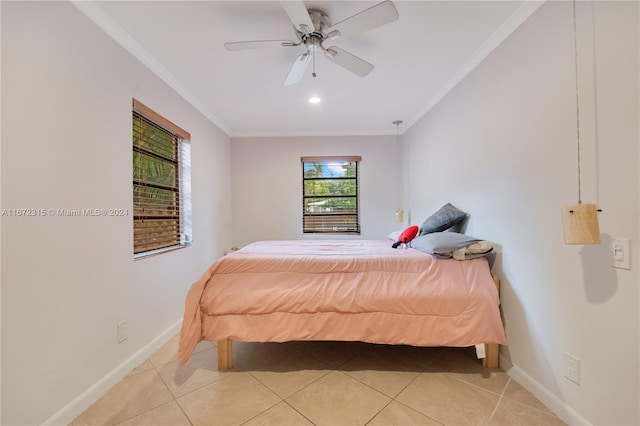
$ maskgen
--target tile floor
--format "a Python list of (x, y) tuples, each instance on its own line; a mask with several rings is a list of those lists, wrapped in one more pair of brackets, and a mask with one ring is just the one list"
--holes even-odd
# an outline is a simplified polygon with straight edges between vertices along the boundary
[(559, 425), (566, 424), (500, 369), (484, 369), (476, 358), (473, 348), (420, 348), (405, 346), (391, 346), (346, 342), (234, 343), (233, 371), (217, 372), (217, 350), (214, 343), (201, 342), (187, 363), (179, 367), (176, 356), (177, 336), (131, 373), (74, 421), (72, 425), (338, 425)]

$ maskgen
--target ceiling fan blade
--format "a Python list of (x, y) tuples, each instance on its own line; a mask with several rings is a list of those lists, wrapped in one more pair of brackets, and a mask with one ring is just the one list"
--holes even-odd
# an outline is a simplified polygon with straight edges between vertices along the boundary
[(311, 54), (305, 53), (297, 57), (285, 80), (284, 85), (294, 85), (298, 83), (302, 78), (310, 62)]
[(358, 57), (336, 46), (328, 48), (325, 52), (327, 59), (337, 64), (361, 77), (364, 77), (374, 69), (373, 65)]
[(303, 1), (299, 0), (291, 0), (287, 1), (281, 1), (282, 6), (286, 12), (294, 26), (297, 30), (305, 34), (315, 31), (314, 26), (306, 7)]
[(340, 36), (358, 33), (392, 22), (398, 19), (399, 15), (397, 10), (392, 1), (387, 0), (380, 3), (358, 13), (334, 25), (326, 30), (327, 35), (333, 31), (337, 31)]
[(284, 47), (289, 47), (297, 45), (293, 41), (285, 40), (263, 40), (259, 41), (250, 41), (228, 42), (224, 44), (226, 49), (230, 51), (246, 50), (253, 49), (277, 48)]

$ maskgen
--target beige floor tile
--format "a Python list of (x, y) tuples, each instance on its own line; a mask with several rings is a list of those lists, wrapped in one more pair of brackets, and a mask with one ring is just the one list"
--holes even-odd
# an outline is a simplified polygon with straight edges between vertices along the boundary
[(331, 371), (329, 370), (299, 370), (301, 371), (277, 372), (269, 372), (267, 371), (253, 372), (252, 375), (279, 396), (284, 399), (317, 380)]
[(563, 421), (554, 415), (537, 409), (530, 406), (508, 398), (502, 398), (490, 423), (491, 426), (505, 426), (509, 425), (516, 426), (520, 426), (524, 425), (531, 426), (546, 426), (567, 425)]
[(398, 395), (419, 373), (413, 372), (391, 371), (381, 371), (373, 369), (367, 369), (369, 370), (347, 371), (345, 373), (357, 380), (392, 398)]
[(371, 422), (367, 423), (367, 426), (412, 426), (435, 425), (440, 425), (442, 424), (423, 415), (416, 411), (397, 402), (393, 401), (378, 414)]
[(509, 377), (507, 373), (498, 368), (486, 368), (482, 366), (482, 362), (477, 357), (474, 348), (444, 348), (442, 354), (427, 369), (438, 372), (446, 372), (457, 378), (481, 387), (497, 394), (501, 394), (509, 381)]
[(185, 364), (180, 365), (178, 361), (174, 361), (163, 365), (157, 368), (158, 372), (166, 384), (170, 391), (175, 397), (179, 397), (216, 381), (228, 374), (232, 374), (229, 372), (219, 372), (217, 362), (217, 349), (210, 349), (193, 354)]
[(549, 414), (555, 415), (547, 407), (528, 391), (512, 378), (509, 382), (504, 392), (504, 396), (517, 401), (528, 405), (538, 409)]
[(485, 371), (470, 373), (472, 372), (464, 373), (450, 373), (452, 376), (471, 384), (478, 386), (495, 393), (499, 395), (503, 392), (509, 380), (508, 374), (502, 371), (489, 371), (485, 369)]
[[(177, 361), (177, 355), (179, 340), (179, 335), (177, 335), (151, 355), (150, 360), (155, 367), (158, 367), (170, 362)], [(211, 342), (205, 341), (201, 341), (196, 347), (193, 352), (193, 354), (215, 347)]]
[(154, 368), (125, 378), (110, 390), (100, 399), (74, 421), (73, 425), (113, 425), (159, 406), (171, 400), (172, 396)]
[(396, 400), (443, 424), (463, 425), (487, 424), (500, 396), (457, 379), (446, 373), (423, 373), (398, 395)]
[(173, 399), (170, 403), (165, 404), (118, 424), (118, 426), (190, 426), (190, 423), (176, 402)]
[(330, 372), (326, 364), (308, 355), (293, 349), (284, 344), (270, 344), (262, 343), (247, 357), (247, 352), (238, 354), (235, 371), (248, 371), (256, 378), (283, 399), (313, 382)]
[[(306, 425), (310, 424), (347, 425), (422, 425), (443, 424), (447, 425), (484, 424), (490, 419), (491, 425), (564, 425), (562, 421), (520, 385), (499, 369), (484, 369), (476, 358), (473, 348), (429, 348), (344, 342), (234, 343), (234, 371), (217, 372), (217, 352), (214, 344), (202, 341), (186, 365), (179, 366), (176, 357), (177, 335), (74, 421), (73, 425), (181, 425), (193, 424)], [(179, 396), (177, 402), (173, 400), (172, 393)]]
[(282, 402), (262, 413), (242, 426), (302, 426), (313, 425), (312, 423), (286, 403)]
[(363, 425), (377, 414), (391, 399), (380, 393), (340, 372), (335, 371), (324, 376), (315, 382), (288, 398), (287, 401), (291, 406), (317, 425)]
[(239, 372), (228, 374), (223, 378), (205, 387), (185, 395), (177, 399), (178, 402), (194, 425), (235, 425), (243, 423), (281, 402), (281, 399), (248, 373)]
[(410, 358), (403, 357), (401, 353), (392, 356), (388, 351), (376, 350), (368, 350), (339, 367), (339, 370), (361, 382), (393, 398), (409, 384), (419, 373), (420, 367)]
[(132, 370), (128, 375), (129, 376), (140, 373), (141, 372), (149, 370), (154, 368), (153, 364), (147, 359), (141, 364), (137, 367)]

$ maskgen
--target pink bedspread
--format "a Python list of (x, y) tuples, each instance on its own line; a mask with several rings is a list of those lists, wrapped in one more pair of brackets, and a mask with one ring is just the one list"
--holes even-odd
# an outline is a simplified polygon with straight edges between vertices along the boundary
[(243, 341), (337, 340), (424, 346), (469, 346), (482, 343), (506, 343), (499, 311), (499, 298), (486, 260), (482, 258), (464, 261), (436, 258), (413, 249), (393, 249), (389, 241), (346, 240), (264, 241), (253, 243), (214, 262), (188, 292), (179, 346), (179, 360), (184, 363), (200, 340), (214, 341), (227, 338)]

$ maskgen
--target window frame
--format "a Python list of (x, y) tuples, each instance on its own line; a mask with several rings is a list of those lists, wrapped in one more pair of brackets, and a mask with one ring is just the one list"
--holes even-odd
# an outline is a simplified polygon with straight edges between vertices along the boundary
[(137, 208), (140, 202), (136, 195), (136, 189), (153, 187), (152, 183), (135, 179), (135, 162), (132, 163), (132, 169), (133, 231), (133, 253), (136, 260), (153, 255), (186, 247), (191, 244), (191, 196), (190, 173), (190, 133), (173, 123), (139, 101), (133, 98), (132, 103), (132, 122), (142, 119), (160, 130), (166, 132), (173, 138), (174, 144), (172, 148), (174, 160), (168, 158), (163, 159), (151, 150), (138, 146), (132, 141), (132, 152), (134, 156), (138, 154), (156, 156), (165, 164), (173, 163), (176, 183), (175, 189), (159, 189), (176, 193), (174, 199), (178, 209), (178, 213), (167, 219), (177, 221), (178, 231), (177, 236), (171, 237), (166, 246), (150, 248), (136, 252), (136, 223), (151, 216), (136, 214)]
[[(311, 234), (318, 235), (361, 235), (360, 200), (360, 164), (362, 160), (361, 156), (313, 156), (309, 157), (301, 157), (302, 173), (302, 231), (303, 235)], [(355, 180), (355, 194), (351, 195), (341, 195), (335, 194), (335, 196), (307, 195), (305, 188), (305, 182), (320, 180), (344, 180)], [(322, 177), (314, 178), (305, 176), (305, 164), (314, 163), (331, 163), (334, 162), (355, 162), (355, 176), (343, 177), (336, 176), (332, 177)], [(345, 213), (341, 214), (316, 212), (311, 213), (307, 211), (307, 199), (317, 199), (318, 198), (353, 198), (355, 201), (355, 213)], [(355, 227), (351, 224), (346, 225), (354, 228), (352, 229), (321, 230), (322, 223), (313, 226), (307, 218), (321, 218), (326, 217), (331, 223), (331, 216), (347, 216), (355, 218)]]

